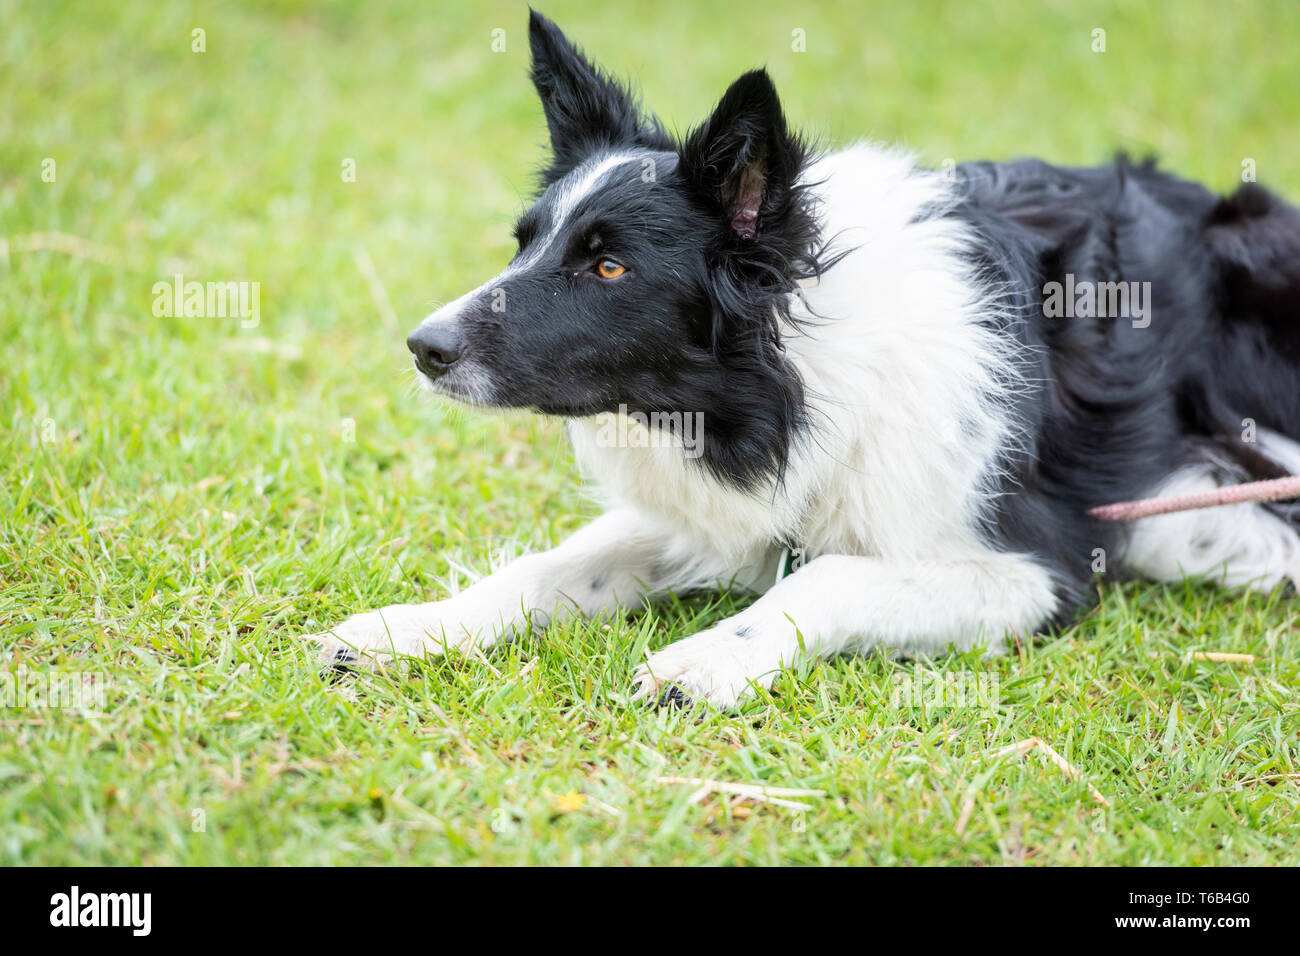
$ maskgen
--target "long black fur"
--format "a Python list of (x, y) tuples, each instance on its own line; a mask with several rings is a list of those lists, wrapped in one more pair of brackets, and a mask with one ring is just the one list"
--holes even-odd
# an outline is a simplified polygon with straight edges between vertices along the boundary
[[(1025, 377), (1039, 386), (1023, 397), (1017, 413), (1030, 439), (1007, 456), (1003, 494), (989, 520), (988, 533), (1006, 547), (1041, 555), (1056, 569), (1066, 618), (1087, 597), (1097, 547), (1114, 557), (1125, 527), (1092, 520), (1085, 513), (1092, 506), (1142, 497), (1179, 466), (1208, 459), (1236, 463), (1224, 469), (1230, 479), (1277, 477), (1283, 469), (1242, 440), (1246, 420), (1300, 440), (1300, 213), (1253, 183), (1228, 198), (1219, 199), (1207, 189), (1122, 157), (1109, 167), (1073, 169), (1027, 160), (1003, 164), (975, 163), (958, 166), (963, 200), (952, 213), (968, 221), (981, 237), (980, 266), (988, 281), (1011, 290), (1008, 328), (1027, 348)], [(1127, 318), (1047, 317), (1043, 289), (1068, 275), (1091, 282), (1151, 282), (1151, 326), (1137, 329)]]

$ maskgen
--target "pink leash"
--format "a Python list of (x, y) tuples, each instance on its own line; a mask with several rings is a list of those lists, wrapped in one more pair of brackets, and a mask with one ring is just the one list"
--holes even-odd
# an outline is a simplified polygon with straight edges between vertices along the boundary
[(1207, 492), (1110, 504), (1089, 509), (1088, 514), (1106, 521), (1124, 521), (1175, 512), (1246, 502), (1270, 502), (1300, 497), (1300, 476), (1293, 476), (1226, 487)]

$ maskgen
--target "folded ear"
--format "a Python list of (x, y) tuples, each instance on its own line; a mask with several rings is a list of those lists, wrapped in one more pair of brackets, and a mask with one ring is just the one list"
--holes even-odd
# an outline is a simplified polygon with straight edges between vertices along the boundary
[(532, 79), (541, 100), (550, 135), (555, 161), (544, 177), (548, 183), (562, 176), (594, 151), (604, 147), (633, 145), (662, 150), (672, 150), (675, 146), (656, 118), (642, 114), (631, 91), (592, 65), (554, 23), (534, 10), (530, 10), (530, 43), (532, 58)]
[(680, 151), (680, 169), (701, 200), (713, 206), (733, 237), (745, 240), (758, 239), (786, 209), (807, 153), (802, 143), (789, 133), (774, 84), (764, 69), (743, 74), (726, 92), (710, 117), (687, 137)]

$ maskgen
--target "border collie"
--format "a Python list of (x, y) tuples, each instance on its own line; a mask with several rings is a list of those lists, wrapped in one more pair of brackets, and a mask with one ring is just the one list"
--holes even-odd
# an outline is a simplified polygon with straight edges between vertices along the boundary
[[(428, 316), (407, 339), (421, 383), (435, 394), (479, 407), (526, 408), (565, 419), (577, 462), (604, 493), (605, 514), (553, 550), (524, 556), (448, 599), (358, 614), (316, 639), (334, 669), (490, 645), (551, 621), (636, 607), (672, 593), (732, 587), (758, 595), (742, 612), (650, 654), (628, 682), (640, 698), (732, 706), (799, 658), (878, 649), (911, 655), (977, 648), (996, 654), (1010, 641), (1065, 624), (1093, 599), (1097, 572), (1173, 581), (1191, 577), (1262, 589), (1300, 580), (1300, 507), (1249, 503), (1109, 525), (1088, 517), (1090, 506), (1300, 472), (1300, 212), (1249, 183), (1227, 199), (1141, 163), (1065, 169), (1034, 160), (967, 163), (941, 173), (874, 143), (818, 153), (788, 128), (772, 81), (763, 69), (741, 75), (702, 124), (679, 139), (640, 107), (630, 90), (593, 66), (552, 22), (531, 13), (531, 73), (549, 128), (551, 154), (539, 195), (514, 228), (519, 250), (502, 273)], [(687, 422), (703, 423), (688, 443)]]

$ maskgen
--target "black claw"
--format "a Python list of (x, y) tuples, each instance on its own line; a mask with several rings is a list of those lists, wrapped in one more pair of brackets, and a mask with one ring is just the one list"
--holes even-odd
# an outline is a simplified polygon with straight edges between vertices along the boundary
[(321, 679), (332, 683), (336, 683), (346, 677), (357, 673), (352, 665), (358, 663), (359, 657), (356, 652), (348, 648), (341, 648), (336, 651), (331, 659), (322, 669), (320, 675)]
[(692, 706), (694, 702), (678, 685), (668, 684), (656, 703), (657, 708), (673, 707), (682, 709)]

